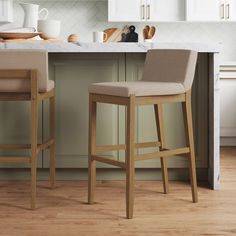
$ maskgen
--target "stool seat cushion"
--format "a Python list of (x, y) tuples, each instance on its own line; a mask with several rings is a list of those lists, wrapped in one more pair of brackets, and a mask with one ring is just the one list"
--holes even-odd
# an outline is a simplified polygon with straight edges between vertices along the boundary
[(137, 81), (133, 82), (111, 82), (99, 83), (95, 83), (89, 86), (89, 92), (92, 93), (97, 94), (110, 95), (124, 97), (128, 97), (132, 95), (139, 96), (149, 96), (168, 95), (172, 95), (186, 93), (185, 88), (182, 83), (166, 82), (161, 82), (141, 81)]
[[(0, 80), (0, 92), (8, 92), (21, 93), (25, 93), (30, 92), (30, 85), (29, 80), (22, 80), (16, 79), (12, 79), (10, 80)], [(54, 81), (48, 79), (46, 85), (44, 89), (39, 89), (39, 92), (44, 93), (42, 92), (47, 92), (53, 89), (54, 87)]]

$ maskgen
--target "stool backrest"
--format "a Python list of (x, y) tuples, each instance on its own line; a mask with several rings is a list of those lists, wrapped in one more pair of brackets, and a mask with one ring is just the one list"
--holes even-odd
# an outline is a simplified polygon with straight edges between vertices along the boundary
[(171, 82), (182, 83), (186, 90), (187, 91), (191, 89), (194, 77), (198, 53), (196, 51), (180, 49), (153, 49), (148, 51), (145, 62), (143, 80), (146, 81), (167, 82)]
[[(38, 87), (40, 92), (46, 92), (48, 83), (48, 55), (47, 51), (43, 50), (33, 50), (29, 49), (25, 50), (17, 49), (18, 50), (12, 49), (2, 49), (0, 52), (0, 70), (27, 69), (36, 69), (37, 71)], [(0, 92), (30, 92), (30, 80), (20, 80), (16, 78), (14, 79), (0, 79)]]

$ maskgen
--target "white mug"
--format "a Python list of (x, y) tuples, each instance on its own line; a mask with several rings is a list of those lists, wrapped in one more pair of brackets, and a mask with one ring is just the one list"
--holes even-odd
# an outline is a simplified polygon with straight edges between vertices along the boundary
[(93, 32), (93, 42), (102, 43), (107, 40), (107, 34), (105, 32), (101, 31), (102, 32)]
[(40, 36), (41, 38), (46, 39), (50, 39), (57, 38), (59, 36), (60, 32), (61, 22), (57, 20), (38, 20), (38, 31), (42, 33)]

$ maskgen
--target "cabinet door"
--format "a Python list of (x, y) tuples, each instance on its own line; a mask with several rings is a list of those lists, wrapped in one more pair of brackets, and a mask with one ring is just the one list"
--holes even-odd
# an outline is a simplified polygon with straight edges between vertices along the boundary
[(221, 1), (219, 0), (186, 0), (186, 20), (189, 21), (216, 21), (220, 20), (220, 16), (223, 17), (221, 10)]
[(236, 101), (236, 93), (235, 95), (236, 87), (236, 80), (234, 79), (221, 79), (220, 83), (221, 89), (220, 87), (221, 108), (220, 115), (221, 119), (220, 121), (221, 137), (236, 137), (236, 113), (234, 109)]
[(108, 3), (108, 20), (111, 21), (140, 21), (145, 19), (145, 7), (144, 0), (109, 0)]
[[(30, 117), (30, 102), (22, 102), (4, 101), (0, 103), (0, 144), (30, 144), (31, 138), (31, 132), (30, 134), (31, 129), (30, 124), (31, 124)], [(0, 150), (0, 155), (9, 156), (29, 156), (31, 151), (27, 150)], [(42, 144), (42, 109), (40, 105), (38, 119), (39, 119), (38, 128), (38, 142)], [(0, 164), (0, 168), (6, 167), (13, 168), (24, 168), (29, 167), (29, 164), (19, 164), (15, 163), (13, 164)], [(38, 157), (38, 167), (42, 167), (42, 155), (41, 151)]]
[(0, 0), (0, 22), (12, 22), (13, 20), (13, 9), (12, 0)]
[(185, 6), (185, 0), (169, 0), (161, 1), (151, 0), (147, 0), (146, 11), (146, 19), (149, 21), (180, 21), (185, 19), (185, 10), (184, 12)]
[(229, 21), (236, 21), (236, 1), (234, 0), (225, 0), (225, 19)]
[[(54, 64), (50, 66), (50, 70), (56, 74), (54, 75), (56, 87), (56, 162), (58, 168), (87, 168), (88, 156), (88, 86), (93, 83), (100, 82), (119, 81), (119, 78), (124, 77), (122, 73), (122, 65), (120, 65), (120, 58), (122, 55), (101, 55), (94, 54), (90, 55), (86, 54), (81, 56), (77, 54), (74, 59), (72, 55), (66, 59), (57, 57), (49, 60)], [(108, 104), (98, 104), (97, 121), (97, 139), (98, 145), (114, 145), (118, 143), (118, 110), (117, 106)], [(44, 138), (46, 141), (48, 134), (48, 110), (45, 103), (44, 110)], [(113, 158), (118, 158), (118, 152), (111, 152), (103, 154)], [(48, 168), (48, 154), (46, 151), (45, 156), (44, 166)], [(111, 166), (100, 163), (98, 163), (97, 167), (111, 167)]]

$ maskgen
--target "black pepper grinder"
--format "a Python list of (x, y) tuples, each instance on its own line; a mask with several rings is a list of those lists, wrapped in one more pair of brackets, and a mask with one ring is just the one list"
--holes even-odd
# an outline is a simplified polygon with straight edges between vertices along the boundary
[(135, 26), (131, 25), (129, 28), (129, 33), (126, 34), (126, 42), (138, 42), (138, 35), (135, 31), (136, 27), (135, 29)]

